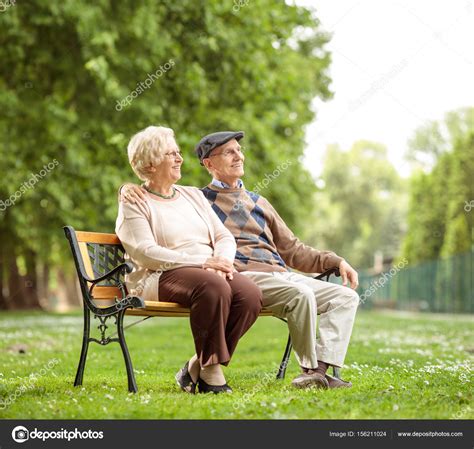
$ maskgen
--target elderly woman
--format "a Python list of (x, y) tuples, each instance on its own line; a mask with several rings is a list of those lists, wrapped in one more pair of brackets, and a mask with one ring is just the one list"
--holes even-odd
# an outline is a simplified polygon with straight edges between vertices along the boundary
[(232, 392), (225, 379), (221, 366), (228, 364), (239, 340), (256, 320), (261, 309), (262, 299), (260, 290), (248, 278), (234, 271), (233, 264), (236, 248), (235, 240), (213, 211), (208, 202), (197, 188), (179, 186), (175, 184), (181, 177), (182, 156), (175, 140), (173, 130), (163, 127), (150, 126), (133, 136), (128, 145), (128, 157), (133, 170), (142, 181), (147, 192), (145, 201), (137, 204), (120, 203), (116, 227), (116, 232), (136, 269), (126, 279), (128, 289), (148, 300), (162, 300), (178, 303), (191, 309), (190, 318), (196, 353), (176, 375), (176, 381), (183, 391), (195, 393), (197, 387), (199, 392)]

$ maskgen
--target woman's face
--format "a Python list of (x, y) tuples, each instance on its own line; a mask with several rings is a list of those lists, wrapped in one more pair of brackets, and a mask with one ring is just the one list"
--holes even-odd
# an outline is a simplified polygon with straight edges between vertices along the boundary
[(174, 184), (177, 181), (181, 178), (181, 167), (183, 160), (179, 147), (174, 139), (170, 139), (165, 154), (164, 158), (160, 164), (156, 166), (155, 173), (155, 178), (162, 180), (167, 180)]

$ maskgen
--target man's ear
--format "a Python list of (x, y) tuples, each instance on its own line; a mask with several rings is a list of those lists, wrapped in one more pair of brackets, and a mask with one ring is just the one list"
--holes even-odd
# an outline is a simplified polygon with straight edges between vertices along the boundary
[(212, 162), (210, 158), (204, 158), (202, 162), (203, 162), (203, 164), (208, 171), (208, 172), (212, 174), (213, 167), (212, 166)]

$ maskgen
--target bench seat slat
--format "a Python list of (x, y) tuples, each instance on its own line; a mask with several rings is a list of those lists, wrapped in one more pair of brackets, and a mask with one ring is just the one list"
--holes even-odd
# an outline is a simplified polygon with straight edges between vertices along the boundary
[[(182, 306), (180, 304), (168, 302), (158, 301), (145, 301), (146, 308), (142, 309), (128, 309), (126, 313), (130, 315), (148, 316), (182, 316), (186, 317), (189, 316), (190, 309)], [(273, 316), (273, 314), (270, 310), (266, 309), (262, 309), (259, 316)]]
[[(180, 316), (189, 317), (190, 309), (176, 303), (161, 301), (145, 301), (145, 308), (141, 309), (127, 309), (126, 314), (130, 315), (145, 316)], [(96, 287), (94, 290), (94, 302), (95, 300), (98, 307), (106, 307), (114, 304), (114, 296), (120, 297), (118, 288), (112, 287)], [(273, 316), (273, 313), (267, 309), (262, 309), (259, 316)], [(117, 295), (110, 295), (109, 292), (117, 293)]]

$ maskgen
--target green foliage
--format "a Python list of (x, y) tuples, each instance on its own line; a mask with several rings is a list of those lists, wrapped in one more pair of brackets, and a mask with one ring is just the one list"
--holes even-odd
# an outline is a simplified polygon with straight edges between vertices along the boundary
[(474, 129), (474, 108), (463, 108), (456, 111), (452, 111), (447, 113), (444, 121), (434, 121), (428, 122), (416, 130), (413, 136), (409, 141), (409, 148), (406, 155), (408, 160), (422, 167), (432, 168), (443, 154), (450, 151), (459, 138), (468, 134), (470, 130)]
[(472, 127), (464, 137), (459, 139), (455, 144), (452, 159), (452, 175), (448, 182), (448, 189), (450, 196), (446, 217), (447, 224), (446, 233), (441, 251), (441, 256), (447, 256), (465, 251), (469, 251), (474, 244), (474, 235), (472, 234), (474, 230), (474, 209), (469, 210), (470, 204), (474, 204), (474, 182), (473, 178), (474, 170), (474, 122)]
[[(233, 129), (246, 131), (245, 144), (248, 148), (246, 184), (251, 187), (289, 158), (293, 163), (280, 183), (273, 183), (263, 194), (269, 198), (292, 227), (310, 203), (313, 186), (309, 175), (299, 162), (304, 146), (303, 126), (314, 118), (310, 105), (314, 97), (329, 98), (327, 69), (331, 58), (323, 48), (329, 37), (320, 31), (319, 23), (306, 9), (275, 0), (252, 2), (235, 13), (232, 3), (215, 0), (168, 2), (152, 0), (137, 2), (131, 0), (90, 2), (67, 0), (60, 2), (36, 1), (17, 3), (0, 15), (0, 108), (1, 158), (5, 168), (0, 181), (0, 199), (7, 199), (28, 177), (56, 158), (59, 166), (21, 197), (14, 206), (0, 212), (0, 226), (3, 236), (14, 242), (20, 253), (30, 248), (44, 260), (61, 264), (66, 247), (60, 227), (67, 223), (77, 228), (112, 231), (117, 211), (117, 189), (122, 182), (135, 181), (126, 156), (126, 144), (134, 133), (151, 124), (167, 125), (174, 129), (185, 156), (182, 184), (205, 185), (210, 179), (193, 154), (194, 146), (202, 135), (216, 130)], [(127, 106), (118, 111), (115, 106), (170, 59), (175, 63)]]
[[(439, 135), (432, 135), (433, 145), (438, 146), (448, 145), (447, 149), (437, 158), (431, 172), (421, 172), (414, 176), (411, 188), (411, 195), (408, 216), (408, 230), (403, 245), (403, 255), (408, 259), (410, 264), (435, 259), (469, 251), (473, 246), (473, 219), (474, 211), (469, 206), (474, 199), (474, 183), (472, 178), (474, 171), (474, 108), (448, 113), (444, 123), (431, 123), (428, 127), (440, 129), (444, 127), (450, 130), (450, 140), (439, 140)], [(425, 133), (426, 128), (421, 128), (415, 135), (416, 140)]]
[(321, 176), (324, 186), (315, 196), (315, 209), (311, 217), (311, 229), (305, 238), (316, 247), (330, 249), (345, 258), (352, 264), (360, 268), (372, 266), (375, 251), (382, 251), (385, 256), (396, 256), (403, 231), (404, 203), (403, 184), (392, 164), (388, 161), (386, 149), (382, 144), (366, 141), (360, 141), (355, 143), (349, 151), (344, 151), (336, 146), (328, 147)]

